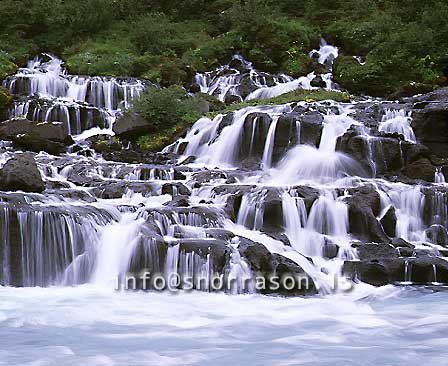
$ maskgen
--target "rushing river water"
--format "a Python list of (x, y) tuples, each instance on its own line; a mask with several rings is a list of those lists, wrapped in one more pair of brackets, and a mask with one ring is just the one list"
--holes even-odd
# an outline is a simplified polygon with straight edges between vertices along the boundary
[(423, 363), (435, 366), (446, 366), (448, 339), (448, 291), (433, 292), (428, 289), (385, 287), (375, 289), (366, 285), (359, 285), (352, 293), (322, 297), (300, 298), (267, 297), (256, 295), (229, 296), (224, 294), (192, 293), (175, 294), (161, 293), (119, 293), (87, 285), (73, 288), (0, 288), (0, 365), (66, 365), (100, 366), (105, 365), (227, 365), (238, 360), (237, 365), (329, 365), (333, 366), (362, 365), (419, 365)]

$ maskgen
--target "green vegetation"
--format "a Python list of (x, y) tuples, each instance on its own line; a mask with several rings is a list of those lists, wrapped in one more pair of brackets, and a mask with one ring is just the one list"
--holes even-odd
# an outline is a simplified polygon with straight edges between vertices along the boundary
[(179, 137), (192, 125), (184, 122), (180, 122), (166, 129), (151, 134), (147, 134), (142, 136), (137, 139), (137, 145), (140, 149), (154, 152), (161, 151), (164, 147), (168, 145), (174, 141)]
[(213, 118), (220, 113), (228, 113), (248, 106), (284, 104), (301, 101), (312, 102), (332, 99), (341, 102), (348, 102), (353, 97), (347, 93), (335, 91), (315, 90), (306, 90), (298, 89), (267, 100), (253, 100), (234, 104), (227, 106), (210, 95), (201, 95), (194, 97), (189, 97), (181, 87), (174, 86), (163, 89), (149, 89), (137, 102), (134, 109), (151, 123), (152, 130), (137, 139), (136, 143), (139, 148), (150, 151), (159, 151), (164, 147), (171, 143), (196, 122), (200, 115), (208, 110), (208, 117)]
[(347, 93), (338, 91), (316, 90), (311, 90), (297, 89), (273, 98), (261, 100), (257, 99), (236, 103), (219, 110), (215, 110), (208, 113), (208, 117), (212, 118), (221, 113), (226, 113), (238, 110), (239, 109), (250, 106), (265, 105), (277, 105), (303, 101), (308, 102), (314, 102), (326, 100), (332, 100), (340, 102), (348, 102), (354, 97)]
[(204, 101), (201, 96), (195, 97), (191, 97), (180, 87), (175, 85), (163, 89), (155, 88), (149, 88), (135, 103), (134, 110), (127, 113), (138, 113), (150, 123), (151, 131), (137, 140), (137, 146), (142, 149), (156, 152), (171, 142), (181, 133), (191, 126), (196, 120), (200, 118)]
[(152, 128), (156, 131), (168, 129), (180, 122), (189, 123), (196, 121), (201, 115), (200, 107), (198, 98), (188, 96), (184, 90), (178, 86), (171, 86), (163, 89), (153, 88), (149, 88), (135, 103), (134, 110), (151, 123)]
[[(339, 47), (343, 56), (336, 65), (335, 74), (336, 80), (354, 92), (365, 92), (375, 95), (386, 95), (408, 85), (437, 86), (446, 82), (448, 58), (448, 3), (443, 0), (409, 0), (405, 2), (398, 0), (211, 0), (84, 0), (2, 0), (0, 11), (2, 26), (0, 30), (0, 79), (14, 71), (12, 64), (22, 65), (41, 50), (65, 57), (71, 73), (136, 76), (146, 78), (163, 86), (187, 83), (195, 72), (209, 69), (225, 62), (234, 52), (240, 52), (260, 69), (268, 71), (284, 71), (295, 76), (302, 75), (309, 71), (309, 61), (307, 55), (311, 48), (317, 47), (321, 36)], [(363, 56), (366, 61), (364, 66), (355, 63), (351, 56)]]
[(0, 120), (3, 120), (4, 115), (11, 104), (13, 99), (12, 98), (8, 90), (0, 86), (0, 118), (3, 118)]
[(13, 61), (13, 57), (9, 55), (9, 54), (5, 52), (0, 50), (0, 81), (4, 79), (9, 75), (14, 73), (17, 71), (18, 67)]

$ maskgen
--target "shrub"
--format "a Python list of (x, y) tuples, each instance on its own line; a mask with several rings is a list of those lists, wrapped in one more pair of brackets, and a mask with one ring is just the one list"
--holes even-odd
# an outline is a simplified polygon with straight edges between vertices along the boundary
[(13, 58), (13, 57), (6, 52), (0, 50), (0, 82), (4, 79), (9, 75), (13, 74), (17, 71), (18, 67), (17, 65), (12, 62)]
[(150, 122), (153, 130), (158, 131), (168, 129), (180, 123), (187, 124), (194, 122), (200, 117), (200, 109), (199, 102), (197, 98), (190, 97), (186, 94), (185, 90), (178, 86), (171, 86), (163, 89), (155, 88), (150, 88), (137, 99), (134, 104), (134, 110), (139, 113)]

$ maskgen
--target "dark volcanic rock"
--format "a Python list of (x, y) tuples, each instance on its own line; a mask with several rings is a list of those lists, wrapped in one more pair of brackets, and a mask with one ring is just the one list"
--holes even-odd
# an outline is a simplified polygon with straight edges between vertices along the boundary
[(263, 213), (263, 226), (262, 230), (268, 232), (277, 232), (282, 229), (283, 225), (283, 216), (282, 205), (283, 205), (281, 196), (279, 192), (273, 189), (267, 192), (264, 198), (263, 203), (264, 212)]
[(153, 183), (136, 182), (116, 181), (102, 181), (91, 191), (96, 197), (106, 199), (110, 199), (121, 198), (128, 191), (126, 190), (131, 190), (136, 193), (140, 193), (144, 195), (153, 195), (157, 194), (158, 190), (158, 186)]
[(277, 290), (267, 288), (261, 292), (265, 294), (274, 293), (279, 293), (283, 295), (294, 295), (315, 294), (317, 291), (313, 281), (298, 264), (289, 259), (278, 254), (270, 253), (265, 246), (259, 243), (256, 243), (244, 238), (240, 238), (240, 243), (238, 247), (239, 252), (245, 259), (254, 273), (263, 276), (268, 284), (271, 277), (276, 275), (280, 279), (284, 276), (293, 276), (302, 280), (301, 283), (302, 284), (301, 288), (295, 287), (294, 289), (290, 290), (285, 289), (281, 280), (279, 280), (280, 284), (280, 288)]
[(369, 242), (388, 242), (389, 240), (376, 216), (379, 214), (380, 206), (380, 198), (378, 193), (373, 186), (363, 186), (352, 191), (350, 197), (346, 198), (346, 201), (349, 206), (349, 224), (350, 232), (363, 240)]
[(307, 212), (308, 214), (310, 210), (315, 201), (319, 198), (320, 194), (318, 190), (314, 188), (306, 186), (296, 186), (292, 188), (296, 193), (297, 193), (298, 197), (302, 198), (304, 201)]
[(242, 78), (242, 79), (237, 87), (237, 90), (239, 94), (244, 99), (251, 93), (257, 89), (259, 89), (258, 88), (252, 80), (249, 75), (248, 73), (247, 76)]
[(432, 243), (444, 246), (448, 246), (448, 234), (446, 228), (443, 226), (438, 224), (434, 224), (429, 227), (425, 232), (427, 237)]
[(14, 158), (8, 160), (0, 171), (0, 189), (3, 190), (10, 191), (21, 190), (27, 192), (35, 192), (39, 193), (45, 190), (45, 185), (43, 181), (34, 158), (31, 154), (17, 154)]
[(394, 237), (396, 233), (396, 227), (397, 219), (395, 211), (395, 207), (391, 206), (384, 215), (381, 219), (380, 221), (385, 233), (390, 237)]
[(415, 247), (414, 245), (408, 242), (401, 238), (394, 238), (391, 243), (394, 247), (399, 248), (405, 248), (414, 249)]
[(191, 193), (190, 189), (183, 184), (178, 182), (174, 182), (176, 183), (167, 183), (162, 186), (162, 194), (169, 194), (173, 196), (178, 195), (182, 195), (189, 196)]
[(165, 203), (164, 206), (173, 207), (189, 207), (190, 205), (188, 196), (183, 196), (180, 195), (173, 197), (174, 198), (170, 201)]
[(338, 245), (334, 243), (327, 239), (323, 247), (323, 252), (322, 254), (324, 258), (331, 259), (335, 258), (338, 256), (339, 250), (340, 249)]
[(65, 124), (61, 122), (47, 122), (39, 123), (30, 121), (26, 119), (12, 119), (0, 123), (0, 138), (12, 138), (22, 134), (34, 135), (39, 137), (41, 139), (51, 140), (57, 142), (65, 142), (68, 136), (68, 132)]
[(299, 120), (300, 124), (299, 126), (300, 130), (300, 143), (312, 145), (318, 147), (321, 139), (323, 126), (323, 116), (319, 112), (315, 111), (311, 111), (302, 115)]
[(405, 174), (410, 178), (417, 179), (421, 179), (426, 181), (433, 182), (434, 180), (436, 169), (427, 158), (422, 158), (408, 165), (405, 169)]
[(148, 132), (151, 126), (149, 122), (140, 115), (136, 113), (125, 113), (118, 118), (113, 125), (113, 132), (118, 136), (128, 139), (133, 139), (138, 137)]
[(432, 152), (442, 157), (448, 157), (448, 99), (443, 100), (445, 101), (431, 102), (426, 103), (424, 102), (417, 103), (414, 107), (412, 126), (416, 136), (419, 141), (431, 149)]
[(39, 152), (44, 151), (50, 154), (54, 155), (58, 155), (66, 152), (67, 148), (64, 143), (43, 139), (36, 135), (19, 135), (13, 138), (12, 139), (13, 143), (16, 148), (34, 152)]
[(382, 258), (398, 258), (399, 254), (398, 250), (391, 245), (382, 243), (364, 243), (366, 244), (361, 244), (357, 246), (357, 252), (360, 260), (376, 260)]
[(401, 282), (409, 280), (414, 284), (427, 284), (433, 282), (448, 283), (448, 262), (438, 257), (423, 256), (416, 258), (388, 258), (372, 260), (363, 260), (359, 261), (345, 262), (343, 268), (343, 272), (351, 277), (376, 286), (380, 286), (396, 282)]

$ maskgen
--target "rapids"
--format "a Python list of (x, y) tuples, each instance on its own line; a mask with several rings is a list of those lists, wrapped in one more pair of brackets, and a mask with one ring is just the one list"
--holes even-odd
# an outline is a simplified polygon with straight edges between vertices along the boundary
[[(418, 365), (425, 361), (435, 365), (445, 364), (445, 288), (448, 281), (448, 196), (443, 159), (432, 157), (420, 142), (414, 127), (414, 104), (362, 98), (344, 104), (329, 100), (249, 106), (210, 118), (204, 115), (180, 139), (141, 162), (108, 161), (92, 149), (91, 136), (111, 134), (115, 120), (149, 84), (137, 79), (68, 75), (60, 59), (44, 54), (3, 82), (16, 100), (10, 111), (11, 122), (26, 119), (35, 126), (62, 125), (77, 143), (69, 152), (55, 156), (42, 152), (32, 155), (44, 192), (0, 191), (0, 365), (187, 365), (227, 364), (238, 356), (241, 365), (287, 365), (310, 364), (347, 365), (350, 359), (362, 359), (365, 365)], [(309, 55), (326, 73), (311, 73), (296, 79), (284, 74), (272, 75), (258, 71), (238, 54), (227, 65), (195, 77), (193, 88), (227, 102), (271, 98), (298, 88), (315, 88), (317, 75), (327, 89), (335, 89), (330, 71), (339, 49), (324, 42)], [(134, 277), (145, 272), (180, 279), (166, 292), (125, 291), (129, 274), (136, 290), (159, 289)], [(255, 279), (266, 279), (291, 274), (307, 287), (257, 288)], [(7, 170), (25, 155), (12, 142), (0, 144), (0, 168)], [(234, 281), (227, 287), (213, 288), (216, 279)], [(130, 142), (120, 152), (133, 153)]]
[(374, 290), (361, 288), (349, 295), (332, 295), (328, 297), (300, 298), (288, 299), (250, 295), (227, 296), (222, 294), (193, 293), (172, 295), (164, 293), (115, 293), (88, 285), (75, 288), (0, 288), (1, 301), (0, 306), (0, 364), (9, 366), (30, 365), (102, 366), (121, 365), (226, 365), (238, 359), (238, 365), (327, 365), (338, 366), (355, 365), (374, 366), (378, 365), (399, 366), (404, 364), (414, 366), (427, 362), (439, 366), (446, 364), (447, 330), (446, 293), (387, 287)]

